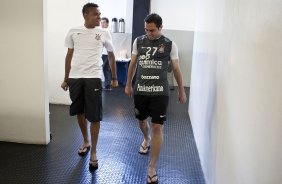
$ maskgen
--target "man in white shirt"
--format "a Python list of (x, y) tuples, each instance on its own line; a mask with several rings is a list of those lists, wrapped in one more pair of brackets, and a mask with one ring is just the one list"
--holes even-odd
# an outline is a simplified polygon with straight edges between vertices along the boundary
[[(107, 90), (111, 90), (111, 72), (108, 58), (108, 54), (106, 49), (103, 49), (102, 57), (103, 61), (103, 71), (105, 80), (104, 83), (104, 88), (102, 89)], [(101, 27), (106, 30), (108, 31), (109, 23), (109, 19), (105, 17), (102, 17), (101, 20)]]
[[(73, 28), (68, 32), (65, 41), (65, 45), (68, 49), (65, 61), (65, 77), (61, 87), (66, 91), (69, 87), (70, 96), (72, 103), (70, 107), (70, 115), (76, 115), (84, 140), (84, 142), (78, 152), (78, 154), (82, 156), (86, 155), (91, 147), (91, 153), (89, 167), (92, 171), (98, 169), (98, 162), (96, 154), (96, 148), (100, 126), (100, 122), (102, 119), (102, 87), (101, 80), (103, 73), (102, 66), (103, 62), (101, 57), (104, 46), (107, 49), (113, 78), (112, 79), (112, 83), (113, 87), (117, 87), (118, 83), (116, 79), (116, 65), (111, 38), (108, 31), (99, 28), (101, 18), (100, 17), (100, 11), (97, 4), (91, 3), (84, 4), (82, 11), (85, 21), (84, 26)], [(87, 120), (92, 123), (90, 129), (91, 135), (91, 145), (88, 137)]]

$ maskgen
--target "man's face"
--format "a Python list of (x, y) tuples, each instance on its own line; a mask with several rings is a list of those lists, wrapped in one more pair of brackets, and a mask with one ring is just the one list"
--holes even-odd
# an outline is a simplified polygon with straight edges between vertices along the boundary
[(84, 18), (86, 22), (87, 23), (95, 26), (99, 26), (100, 24), (101, 19), (100, 16), (101, 14), (99, 9), (97, 8), (90, 8), (88, 12), (84, 14)]
[(152, 40), (159, 38), (161, 36), (161, 32), (162, 26), (159, 28), (157, 28), (155, 23), (146, 23), (145, 21), (145, 31), (149, 39)]
[(101, 20), (101, 27), (104, 28), (108, 28), (109, 24), (105, 21), (107, 20)]

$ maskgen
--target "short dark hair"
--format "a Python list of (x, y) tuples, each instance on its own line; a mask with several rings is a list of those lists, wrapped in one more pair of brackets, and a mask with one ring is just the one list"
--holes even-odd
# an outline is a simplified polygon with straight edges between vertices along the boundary
[(84, 5), (82, 11), (83, 15), (84, 14), (88, 13), (91, 8), (96, 8), (100, 7), (96, 4), (94, 3), (88, 3)]
[(108, 22), (109, 24), (109, 19), (106, 17), (102, 17), (101, 20), (105, 20), (107, 24)]
[(156, 27), (159, 28), (160, 28), (160, 27), (162, 24), (162, 19), (158, 14), (154, 13), (147, 15), (147, 17), (143, 20), (147, 23), (155, 23)]

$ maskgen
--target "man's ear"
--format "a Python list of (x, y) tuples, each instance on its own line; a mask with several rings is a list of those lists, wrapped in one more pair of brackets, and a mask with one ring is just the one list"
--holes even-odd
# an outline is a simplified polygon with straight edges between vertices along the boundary
[(162, 30), (163, 26), (162, 24), (159, 28), (159, 30)]
[(87, 13), (84, 13), (83, 16), (85, 20)]

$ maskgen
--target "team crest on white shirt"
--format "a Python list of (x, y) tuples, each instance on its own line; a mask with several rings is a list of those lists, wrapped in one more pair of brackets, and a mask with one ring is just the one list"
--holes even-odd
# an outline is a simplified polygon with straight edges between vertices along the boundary
[(100, 39), (101, 41), (101, 34), (95, 34), (95, 39), (99, 41)]
[(162, 44), (160, 46), (159, 44), (158, 51), (160, 53), (164, 53), (165, 46)]

